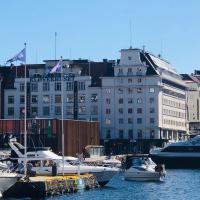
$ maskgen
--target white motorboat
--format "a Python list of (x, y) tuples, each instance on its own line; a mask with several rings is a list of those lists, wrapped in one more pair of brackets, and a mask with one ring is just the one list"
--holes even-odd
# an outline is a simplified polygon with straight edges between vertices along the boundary
[(11, 187), (21, 178), (22, 178), (22, 175), (20, 174), (9, 172), (1, 171), (0, 174), (0, 193), (1, 195)]
[(124, 175), (124, 179), (126, 180), (143, 181), (161, 181), (164, 179), (166, 171), (165, 173), (165, 171), (164, 166), (157, 166), (148, 158), (143, 159), (141, 158), (137, 158), (133, 160), (133, 164), (129, 169), (125, 171)]
[(26, 162), (32, 165), (32, 170), (36, 172), (36, 175), (48, 175), (52, 174), (52, 168), (54, 164), (56, 164), (57, 170), (57, 174), (78, 174), (91, 173), (95, 176), (97, 181), (98, 181), (99, 185), (103, 186), (109, 182), (115, 174), (119, 171), (117, 168), (103, 167), (96, 166), (78, 165), (72, 165), (65, 160), (63, 161), (62, 157), (54, 153), (50, 150), (50, 148), (45, 147), (39, 148), (27, 149), (27, 155), (25, 158), (24, 154), (24, 147), (19, 143), (12, 139), (13, 140), (10, 140), (9, 144), (11, 148), (11, 159), (18, 164), (23, 163), (26, 158)]

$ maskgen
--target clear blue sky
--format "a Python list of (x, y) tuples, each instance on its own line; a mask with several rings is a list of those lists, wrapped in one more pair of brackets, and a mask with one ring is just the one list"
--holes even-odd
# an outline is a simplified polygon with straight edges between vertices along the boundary
[(200, 65), (199, 61), (200, 55), (200, 0), (133, 0), (1, 0), (0, 5), (0, 23), (1, 27), (0, 36), (0, 64), (4, 64), (5, 61), (22, 49), (25, 41), (27, 42), (27, 63), (41, 63), (46, 59), (54, 59), (54, 33), (57, 32), (57, 57), (61, 56), (72, 59), (87, 58), (98, 61), (104, 58), (113, 59), (120, 58), (119, 49), (130, 47), (130, 19), (132, 22), (132, 46), (142, 48), (142, 44), (146, 46), (146, 50), (150, 51), (156, 55), (162, 53), (163, 57), (172, 63), (179, 73), (191, 73), (194, 69), (198, 69)]

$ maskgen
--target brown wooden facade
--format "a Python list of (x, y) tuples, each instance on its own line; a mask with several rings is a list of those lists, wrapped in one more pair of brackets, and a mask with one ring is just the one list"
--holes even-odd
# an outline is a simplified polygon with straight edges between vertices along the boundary
[[(90, 145), (100, 145), (99, 130), (99, 123), (97, 122), (86, 121), (74, 120), (63, 120), (64, 128), (63, 130), (64, 136), (65, 155), (75, 156), (78, 153), (82, 153), (85, 146)], [(45, 146), (49, 146), (57, 153), (62, 152), (62, 121), (57, 119), (28, 119), (26, 125), (27, 123), (27, 145), (32, 147)], [(23, 144), (24, 138), (24, 120), (20, 120), (0, 119), (0, 148), (4, 148), (8, 147), (5, 145), (8, 141), (8, 137), (11, 135), (15, 136), (19, 142)]]

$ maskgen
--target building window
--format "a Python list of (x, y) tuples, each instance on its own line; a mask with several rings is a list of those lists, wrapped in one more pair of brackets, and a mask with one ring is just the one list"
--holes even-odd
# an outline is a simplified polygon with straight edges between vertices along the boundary
[(123, 139), (124, 135), (123, 137), (123, 130), (121, 128), (119, 131), (119, 138), (122, 139)]
[(49, 116), (50, 112), (50, 108), (46, 106), (44, 107), (43, 108), (43, 115), (45, 116)]
[(133, 113), (133, 109), (132, 108), (128, 108), (128, 113), (130, 113), (128, 114)]
[(36, 107), (31, 107), (31, 113), (33, 117), (34, 115), (34, 117), (38, 115), (38, 108)]
[(14, 104), (14, 96), (8, 96), (8, 104)]
[(150, 103), (154, 103), (154, 98), (152, 96), (149, 100)]
[(24, 83), (20, 83), (20, 92), (24, 92), (24, 87), (25, 89), (24, 85), (26, 85)]
[(129, 129), (128, 132), (129, 139), (133, 139), (133, 130), (131, 129)]
[(94, 105), (96, 106), (92, 106), (91, 109), (91, 114), (93, 115), (97, 115), (98, 113), (98, 106)]
[(67, 103), (73, 103), (74, 99), (73, 94), (67, 94), (67, 98), (66, 99)]
[(85, 94), (81, 94), (79, 97), (79, 101), (80, 103), (84, 103), (85, 101)]
[(128, 88), (128, 93), (131, 94), (133, 93), (133, 89), (132, 88)]
[(31, 100), (32, 103), (38, 103), (38, 96), (36, 95), (32, 95)]
[(14, 116), (14, 107), (8, 107), (8, 116)]
[(66, 82), (66, 91), (73, 91), (74, 87), (73, 82)]
[(118, 70), (118, 75), (123, 75), (123, 70), (124, 69), (120, 68)]
[(107, 94), (110, 94), (111, 93), (111, 89), (109, 88), (107, 88), (106, 91)]
[(111, 130), (109, 129), (107, 129), (106, 134), (106, 138), (109, 139), (111, 138)]
[(55, 82), (55, 91), (61, 91), (61, 82)]
[(25, 108), (24, 107), (20, 107), (20, 117), (23, 117), (25, 113)]
[(118, 88), (118, 94), (123, 94), (123, 89), (122, 88)]
[(137, 113), (140, 114), (142, 113), (142, 108), (137, 108)]
[(133, 124), (133, 119), (132, 118), (128, 118), (128, 124)]
[(85, 82), (81, 81), (83, 82), (78, 82), (78, 90), (81, 90), (79, 91), (84, 90), (85, 90)]
[(110, 98), (106, 98), (106, 103), (109, 104), (111, 103), (111, 99)]
[(142, 124), (142, 118), (137, 118), (137, 124)]
[(50, 102), (50, 100), (49, 95), (43, 95), (43, 103), (45, 103), (45, 104)]
[(132, 79), (130, 77), (128, 80), (128, 83), (132, 83)]
[(106, 109), (106, 114), (110, 114), (111, 113), (111, 109), (107, 108)]
[(155, 89), (153, 88), (149, 88), (149, 92), (152, 93), (156, 92), (155, 91)]
[(24, 95), (20, 95), (20, 104), (23, 104), (25, 101)]
[(55, 115), (61, 115), (61, 106), (55, 106)]
[(128, 98), (128, 103), (131, 104), (133, 103), (133, 98)]
[(55, 103), (61, 103), (62, 99), (61, 101), (61, 95), (55, 95)]
[(150, 139), (154, 139), (155, 137), (155, 131), (154, 130), (150, 130)]
[(123, 108), (119, 108), (119, 110), (118, 110), (120, 114), (123, 114)]
[(141, 83), (142, 81), (141, 77), (140, 79), (139, 77), (137, 80), (138, 83)]
[(139, 139), (143, 138), (142, 130), (140, 129), (137, 130), (137, 135)]
[(137, 103), (140, 104), (142, 103), (142, 98), (137, 98)]
[(69, 115), (73, 115), (73, 107), (71, 106), (67, 106), (66, 109), (66, 114)]
[(78, 110), (79, 112), (79, 114), (86, 114), (86, 107), (84, 106), (79, 106)]
[(119, 100), (119, 104), (123, 104), (123, 98), (120, 98)]
[(142, 88), (137, 88), (137, 93), (142, 93)]
[(49, 82), (43, 82), (43, 91), (49, 91)]
[(152, 106), (150, 109), (150, 113), (155, 113), (155, 110)]
[(131, 60), (132, 59), (131, 56), (128, 56), (128, 60)]
[(31, 91), (34, 92), (38, 92), (38, 83), (32, 83), (31, 86)]
[(123, 124), (124, 122), (123, 118), (119, 118), (121, 119), (118, 119), (119, 124)]
[(91, 94), (91, 102), (98, 102), (98, 94), (94, 93), (95, 94)]
[(110, 118), (106, 118), (105, 121), (105, 122), (107, 125), (111, 124), (111, 119)]
[(155, 119), (154, 118), (150, 118), (150, 123), (153, 124), (155, 123)]

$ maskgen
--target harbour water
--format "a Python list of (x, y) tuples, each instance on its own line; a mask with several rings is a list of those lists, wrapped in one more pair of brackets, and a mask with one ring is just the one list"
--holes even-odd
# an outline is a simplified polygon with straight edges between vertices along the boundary
[(198, 170), (171, 169), (167, 170), (167, 174), (164, 182), (141, 182), (127, 181), (123, 180), (123, 174), (121, 173), (117, 175), (111, 180), (107, 186), (102, 188), (86, 191), (78, 192), (78, 193), (60, 196), (49, 198), (48, 200), (52, 199), (57, 200), (65, 200), (63, 199), (72, 200), (105, 200), (113, 199), (116, 200), (121, 200), (125, 199), (126, 200), (130, 199), (139, 200), (189, 200), (187, 199), (196, 200), (200, 200), (200, 192), (199, 188), (200, 184), (200, 169)]

